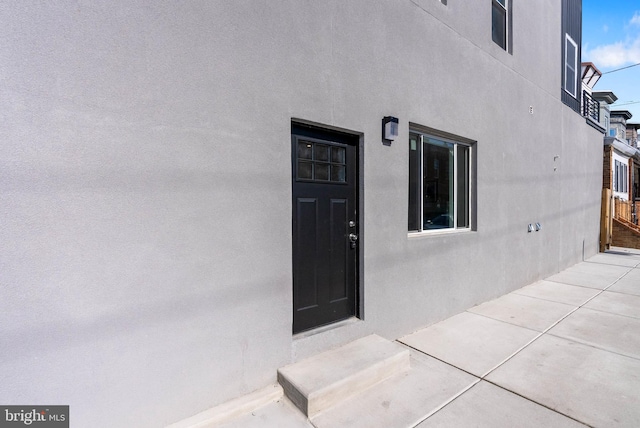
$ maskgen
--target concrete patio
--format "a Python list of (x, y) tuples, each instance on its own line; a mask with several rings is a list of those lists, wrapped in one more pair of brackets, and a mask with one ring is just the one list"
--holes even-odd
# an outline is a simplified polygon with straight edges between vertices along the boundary
[(230, 427), (384, 427), (585, 427), (640, 427), (640, 250), (617, 248), (606, 253), (602, 253), (548, 278), (481, 305), (397, 340), (410, 350), (411, 370), (392, 377), (307, 419), (289, 400), (281, 396), (264, 405), (216, 426)]

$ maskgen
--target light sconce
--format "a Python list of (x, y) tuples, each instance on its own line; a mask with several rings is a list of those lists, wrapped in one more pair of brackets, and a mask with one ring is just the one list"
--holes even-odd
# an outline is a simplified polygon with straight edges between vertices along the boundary
[(528, 227), (528, 233), (530, 233), (534, 231), (534, 227), (533, 224), (529, 224)]
[(541, 225), (540, 223), (535, 223), (535, 229), (536, 231), (540, 231), (542, 226)]
[(398, 118), (387, 116), (383, 118), (382, 124), (382, 128), (383, 140), (390, 142), (395, 140), (398, 136), (398, 125), (399, 121)]

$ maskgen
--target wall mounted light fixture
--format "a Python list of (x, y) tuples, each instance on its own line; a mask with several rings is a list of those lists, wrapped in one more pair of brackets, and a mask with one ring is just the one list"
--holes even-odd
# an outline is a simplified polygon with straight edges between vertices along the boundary
[(390, 116), (386, 116), (383, 118), (382, 129), (383, 139), (390, 142), (395, 140), (398, 136), (398, 126), (399, 122), (398, 118)]

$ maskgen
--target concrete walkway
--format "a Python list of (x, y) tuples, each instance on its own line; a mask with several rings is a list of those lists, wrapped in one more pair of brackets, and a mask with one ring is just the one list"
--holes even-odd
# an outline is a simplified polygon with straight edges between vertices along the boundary
[(224, 428), (239, 427), (350, 427), (492, 427), (640, 427), (640, 250), (618, 249), (599, 254), (543, 281), (530, 285), (397, 340), (411, 349), (411, 370), (406, 374), (386, 381), (307, 420), (285, 397), (225, 424)]

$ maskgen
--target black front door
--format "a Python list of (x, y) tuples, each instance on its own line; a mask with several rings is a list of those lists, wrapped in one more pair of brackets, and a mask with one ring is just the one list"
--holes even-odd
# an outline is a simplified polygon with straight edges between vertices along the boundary
[(357, 223), (357, 149), (359, 140), (356, 136), (301, 126), (292, 126), (293, 207), (293, 333), (299, 332), (347, 318), (356, 315), (357, 249), (358, 230)]

